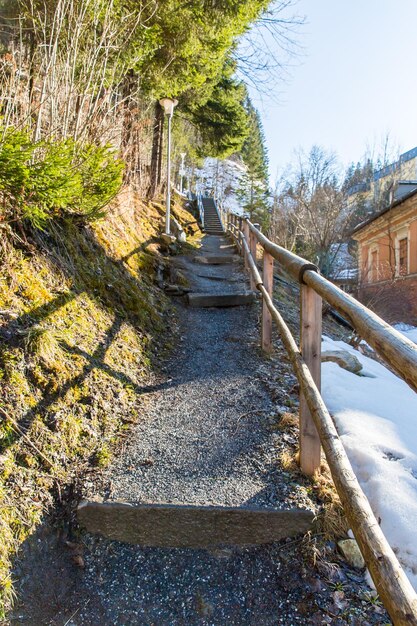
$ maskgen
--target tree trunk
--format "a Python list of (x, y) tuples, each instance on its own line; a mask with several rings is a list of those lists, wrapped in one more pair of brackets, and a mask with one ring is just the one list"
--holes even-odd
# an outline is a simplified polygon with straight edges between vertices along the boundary
[(150, 174), (150, 184), (148, 190), (148, 198), (153, 199), (161, 183), (162, 154), (163, 134), (163, 128), (164, 114), (159, 102), (155, 102), (153, 134)]
[(126, 164), (126, 168), (124, 176), (126, 182), (130, 182), (135, 173), (134, 150), (134, 137), (132, 136), (134, 132), (134, 103), (131, 97), (135, 77), (133, 70), (129, 70), (124, 79), (122, 90), (123, 101), (123, 119), (121, 145), (121, 154)]
[(29, 47), (29, 81), (28, 85), (29, 97), (29, 106), (31, 112), (33, 101), (34, 92), (35, 76), (35, 70), (36, 72), (35, 63), (36, 41), (34, 32), (30, 30), (29, 38), (30, 42)]

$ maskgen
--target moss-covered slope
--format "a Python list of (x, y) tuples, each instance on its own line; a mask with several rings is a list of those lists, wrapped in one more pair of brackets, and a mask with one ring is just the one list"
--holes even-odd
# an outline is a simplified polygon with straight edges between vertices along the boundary
[[(168, 259), (161, 254), (157, 238), (162, 228), (164, 211), (162, 205), (145, 203), (127, 190), (118, 198), (105, 219), (86, 227), (71, 221), (52, 224), (48, 231), (10, 236), (5, 230), (1, 242), (0, 295), (0, 530), (0, 579), (4, 612), (12, 598), (11, 561), (20, 544), (34, 528), (57, 493), (81, 471), (93, 465), (106, 465), (119, 436), (140, 416), (142, 388), (152, 366), (153, 357), (164, 344), (165, 321), (169, 304), (155, 280), (156, 272), (168, 264)], [(196, 231), (194, 217), (176, 204), (173, 213), (191, 235)]]

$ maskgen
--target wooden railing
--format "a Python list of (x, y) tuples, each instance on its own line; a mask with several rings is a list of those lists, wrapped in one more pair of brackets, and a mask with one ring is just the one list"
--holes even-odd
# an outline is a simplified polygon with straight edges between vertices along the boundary
[(204, 209), (201, 193), (197, 194), (197, 205), (199, 216), (200, 222), (203, 227), (204, 227)]
[[(410, 386), (417, 392), (417, 347), (374, 313), (319, 274), (315, 265), (270, 241), (247, 219), (229, 213), (228, 231), (243, 255), (245, 266), (249, 271), (252, 289), (258, 289), (262, 295), (261, 346), (268, 354), (272, 349), (272, 323), (275, 322), (300, 386), (300, 426), (299, 430), (300, 466), (306, 474), (311, 475), (319, 469), (321, 450), (323, 448), (335, 485), (348, 519), (378, 592), (395, 625), (417, 625), (417, 596), (381, 529), (355, 475), (331, 417), (320, 394), (321, 372), (321, 348), (322, 298), (334, 307)], [(273, 274), (275, 261), (293, 279), (300, 284), (300, 349), (273, 301)], [(256, 255), (258, 243), (263, 250), (263, 266), (262, 277), (258, 268)]]

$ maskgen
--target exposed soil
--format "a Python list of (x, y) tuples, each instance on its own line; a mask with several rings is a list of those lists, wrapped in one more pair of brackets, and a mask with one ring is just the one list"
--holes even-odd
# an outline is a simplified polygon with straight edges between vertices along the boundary
[[(83, 487), (87, 498), (100, 493), (104, 498), (129, 501), (293, 508), (318, 508), (308, 481), (282, 469), (278, 458), (283, 451), (293, 452), (297, 443), (293, 432), (284, 433), (277, 428), (282, 415), (297, 409), (297, 385), (279, 343), (272, 359), (265, 359), (259, 349), (258, 306), (217, 309), (192, 309), (178, 299), (179, 341), (159, 375), (140, 391), (146, 396), (143, 415), (118, 455), (118, 460), (102, 475), (100, 484), (93, 482)], [(114, 542), (82, 532), (74, 540), (46, 525), (25, 546), (15, 572), (19, 579), (19, 601), (10, 623), (17, 625), (124, 625), (137, 624), (163, 626), (202, 624), (208, 625), (297, 624), (390, 624), (388, 617), (377, 601), (371, 600), (362, 572), (352, 571), (338, 554), (332, 541), (322, 546), (315, 568), (312, 564), (313, 539), (301, 537), (250, 548), (227, 547), (211, 550), (145, 548)], [(208, 266), (194, 264), (192, 255), (174, 258), (175, 266), (188, 277), (190, 290), (215, 293), (241, 291), (247, 282), (239, 264)], [(203, 253), (230, 254), (226, 239), (207, 235), (203, 241)]]

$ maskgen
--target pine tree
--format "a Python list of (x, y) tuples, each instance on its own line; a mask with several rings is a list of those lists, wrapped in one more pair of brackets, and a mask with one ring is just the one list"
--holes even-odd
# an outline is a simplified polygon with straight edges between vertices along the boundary
[(198, 130), (202, 140), (202, 145), (200, 149), (200, 155), (225, 158), (241, 150), (249, 132), (249, 120), (245, 106), (246, 90), (244, 85), (232, 76), (234, 68), (233, 64), (228, 63), (224, 66), (222, 78), (215, 86), (209, 99), (202, 104), (188, 105), (187, 112), (191, 120)]
[(260, 223), (263, 228), (267, 228), (269, 220), (270, 201), (268, 183), (268, 160), (263, 130), (260, 115), (251, 102), (248, 96), (245, 103), (248, 119), (249, 133), (243, 145), (241, 152), (242, 159), (246, 166), (246, 173), (243, 177), (238, 194), (242, 204), (242, 208), (249, 213), (251, 220)]

